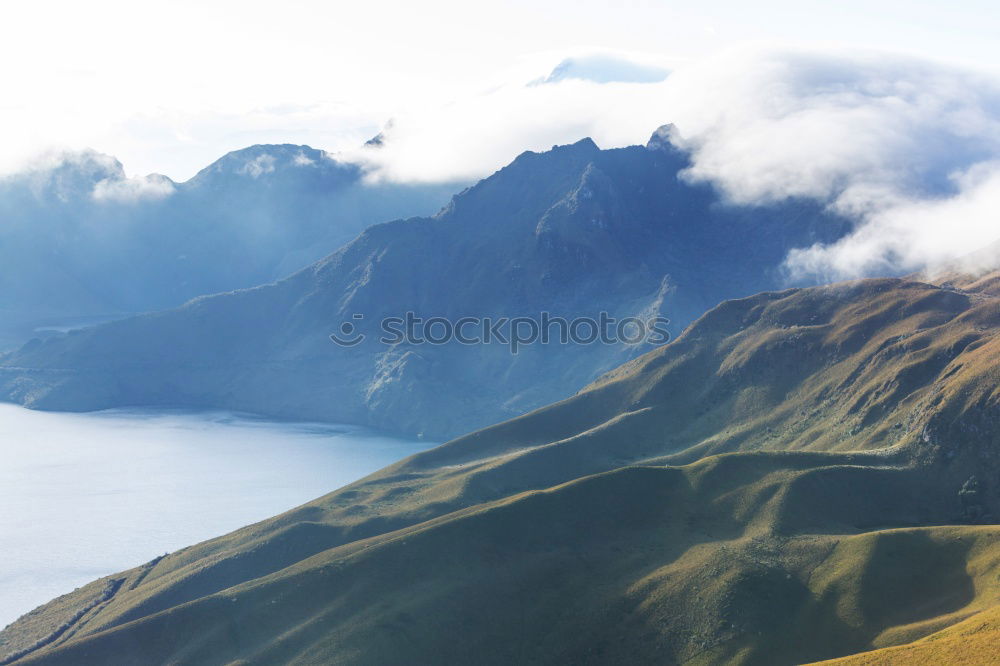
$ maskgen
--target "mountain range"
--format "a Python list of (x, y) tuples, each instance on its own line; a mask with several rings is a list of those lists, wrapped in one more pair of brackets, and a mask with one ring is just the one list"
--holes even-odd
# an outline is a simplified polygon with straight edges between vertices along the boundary
[(30, 613), (0, 633), (7, 660), (25, 664), (179, 663), (188, 664), (582, 663), (793, 664), (853, 656), (843, 663), (987, 663), (995, 656), (1000, 589), (1000, 466), (995, 449), (1000, 433), (1000, 295), (995, 274), (940, 284), (904, 279), (880, 279), (768, 292), (724, 302), (700, 317), (677, 338), (609, 372), (570, 398), (450, 441), (282, 515), (91, 583)]
[(322, 257), (372, 224), (398, 216), (433, 212), (446, 203), (456, 183), (415, 185), (369, 182), (362, 167), (303, 145), (258, 145), (227, 154), (186, 182), (176, 183), (161, 174), (129, 179), (117, 159), (92, 151), (50, 156), (0, 180), (0, 350), (14, 348), (34, 337), (138, 313), (177, 306), (199, 295), (253, 286), (282, 278)]
[[(651, 344), (535, 344), (512, 354), (508, 345), (421, 344), (411, 341), (383, 342), (378, 325), (388, 317), (492, 318), (551, 315), (570, 320), (607, 313), (615, 318), (660, 316), (670, 320), (673, 335), (717, 302), (789, 284), (781, 265), (790, 250), (833, 241), (850, 231), (851, 223), (811, 201), (791, 200), (767, 206), (734, 206), (709, 185), (693, 183), (685, 176), (691, 157), (673, 144), (673, 128), (664, 125), (645, 145), (604, 151), (588, 139), (540, 153), (526, 152), (495, 174), (458, 194), (434, 216), (400, 219), (371, 226), (334, 253), (274, 283), (195, 299), (180, 307), (35, 340), (0, 359), (0, 398), (43, 409), (88, 410), (134, 405), (221, 408), (285, 418), (356, 423), (442, 441), (566, 397), (614, 367), (651, 349)], [(242, 173), (250, 165), (274, 166), (275, 188), (299, 186), (298, 174), (281, 179), (301, 155), (311, 161), (325, 158), (284, 146), (280, 166), (262, 159), (275, 151), (228, 155), (187, 184), (184, 191), (203, 192), (218, 174)], [(217, 208), (233, 197), (236, 209), (271, 196), (254, 175), (244, 173), (236, 186), (211, 196)], [(204, 263), (233, 267), (227, 233), (200, 243)], [(347, 322), (368, 338), (352, 347), (337, 346), (329, 338)], [(316, 182), (356, 178), (348, 168), (325, 162)], [(253, 261), (271, 271), (294, 264), (283, 247), (281, 263)], [(301, 245), (314, 251), (319, 231)], [(308, 211), (316, 199), (304, 199), (299, 208)]]

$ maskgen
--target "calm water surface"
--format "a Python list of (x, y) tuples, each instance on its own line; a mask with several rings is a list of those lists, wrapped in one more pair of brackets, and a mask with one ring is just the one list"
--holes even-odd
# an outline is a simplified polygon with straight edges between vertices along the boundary
[(44, 413), (0, 403), (0, 628), (42, 603), (96, 578), (144, 563), (154, 557), (271, 516), (315, 498), (431, 445), (388, 437), (358, 427), (268, 422), (234, 414), (119, 410), (85, 414)]

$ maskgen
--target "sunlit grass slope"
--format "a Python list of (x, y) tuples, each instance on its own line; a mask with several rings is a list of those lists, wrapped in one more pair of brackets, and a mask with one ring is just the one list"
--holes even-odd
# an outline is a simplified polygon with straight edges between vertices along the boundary
[(1000, 664), (1000, 606), (977, 614), (955, 625), (922, 639), (906, 645), (888, 648), (823, 662), (825, 664), (844, 666), (935, 666), (946, 664), (952, 666), (967, 666), (989, 664)]

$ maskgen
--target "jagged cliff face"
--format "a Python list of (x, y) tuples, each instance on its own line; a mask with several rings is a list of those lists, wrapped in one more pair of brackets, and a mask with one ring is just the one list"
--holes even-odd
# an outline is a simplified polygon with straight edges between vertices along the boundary
[(282, 278), (331, 252), (369, 225), (403, 215), (430, 214), (446, 203), (456, 184), (425, 185), (365, 184), (360, 169), (307, 146), (254, 146), (228, 154), (183, 184), (159, 175), (129, 179), (116, 159), (92, 152), (60, 156), (18, 174), (0, 178), (0, 334), (0, 351), (30, 340), (38, 327), (58, 326), (176, 306), (195, 296), (251, 286)]
[[(571, 394), (601, 373), (649, 349), (642, 345), (533, 345), (513, 355), (507, 345), (387, 345), (380, 341), (379, 321), (412, 312), (421, 317), (538, 317), (542, 311), (570, 319), (607, 312), (616, 317), (660, 315), (671, 319), (673, 333), (720, 300), (784, 284), (779, 267), (789, 249), (840, 237), (848, 227), (811, 204), (792, 202), (769, 208), (736, 208), (725, 205), (711, 188), (687, 184), (682, 177), (688, 158), (670, 145), (665, 131), (656, 133), (648, 146), (602, 151), (589, 139), (542, 154), (526, 153), (496, 174), (460, 194), (435, 217), (402, 220), (374, 226), (334, 254), (275, 285), (197, 300), (180, 309), (111, 324), (27, 347), (5, 359), (0, 373), (4, 397), (36, 407), (77, 410), (127, 404), (220, 407), (285, 417), (363, 423), (390, 430), (442, 439), (509, 417)], [(328, 339), (345, 321), (356, 323), (369, 339), (354, 348), (339, 348)]]
[(26, 617), (0, 635), (11, 652), (42, 642), (23, 662), (43, 664), (134, 663), (508, 663), (519, 660), (558, 663), (799, 663), (914, 641), (1000, 603), (1000, 529), (990, 524), (1000, 513), (1000, 370), (1000, 299), (987, 292), (896, 280), (869, 281), (765, 294), (722, 304), (695, 322), (682, 337), (617, 369), (568, 400), (449, 442), (288, 513), (81, 588)]

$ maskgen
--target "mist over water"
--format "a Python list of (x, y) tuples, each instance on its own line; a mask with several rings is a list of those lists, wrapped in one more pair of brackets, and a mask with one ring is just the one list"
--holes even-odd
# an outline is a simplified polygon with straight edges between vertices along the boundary
[(139, 565), (155, 557), (272, 516), (324, 494), (432, 445), (384, 436), (358, 427), (268, 422), (231, 414), (122, 410), (83, 414), (37, 412), (10, 405), (0, 407), (0, 628), (39, 605), (99, 577)]

